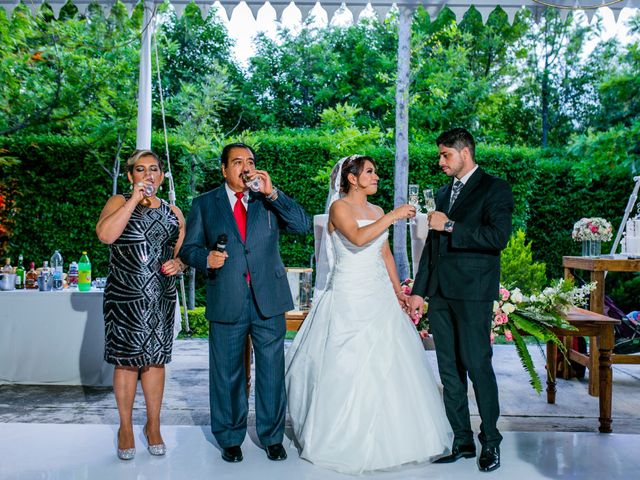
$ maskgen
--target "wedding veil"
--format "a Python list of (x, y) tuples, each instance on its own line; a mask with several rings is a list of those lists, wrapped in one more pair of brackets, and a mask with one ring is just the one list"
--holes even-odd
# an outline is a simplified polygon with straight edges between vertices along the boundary
[[(332, 169), (330, 177), (330, 185), (325, 208), (325, 214), (315, 216), (320, 218), (319, 224), (314, 221), (314, 228), (320, 238), (319, 244), (316, 247), (317, 256), (316, 263), (316, 276), (314, 292), (314, 301), (317, 300), (318, 296), (326, 290), (330, 283), (331, 275), (335, 261), (335, 254), (328, 229), (328, 220), (330, 208), (333, 202), (341, 198), (342, 194), (340, 186), (342, 169), (344, 163), (360, 156), (361, 155), (354, 155), (340, 159)], [(321, 229), (321, 233), (317, 231)]]

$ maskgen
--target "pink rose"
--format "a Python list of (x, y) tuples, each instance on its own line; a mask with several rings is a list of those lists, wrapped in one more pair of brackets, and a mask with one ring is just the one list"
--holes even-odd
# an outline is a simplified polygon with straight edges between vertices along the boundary
[(410, 295), (411, 293), (411, 287), (410, 287), (406, 285), (402, 285), (401, 288), (402, 293), (403, 293), (406, 295)]
[(494, 343), (495, 335), (492, 331), (490, 334), (490, 339), (492, 345)]
[(509, 297), (510, 294), (508, 290), (504, 288), (500, 288), (499, 292), (503, 301), (506, 301)]
[(510, 342), (513, 341), (513, 336), (511, 331), (507, 329), (504, 330), (505, 339)]
[(508, 323), (508, 317), (506, 314), (502, 313), (495, 315), (495, 322), (499, 325)]
[(589, 227), (592, 233), (597, 233), (598, 231), (598, 227), (594, 225), (590, 225), (590, 227)]
[(428, 337), (429, 335), (428, 331), (426, 330), (421, 330), (419, 333), (420, 337), (423, 338), (423, 339)]

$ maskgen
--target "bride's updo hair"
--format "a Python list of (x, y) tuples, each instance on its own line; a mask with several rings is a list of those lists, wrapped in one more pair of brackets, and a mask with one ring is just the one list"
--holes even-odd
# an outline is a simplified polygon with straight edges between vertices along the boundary
[(357, 179), (363, 171), (366, 160), (370, 162), (377, 168), (376, 164), (372, 157), (364, 155), (352, 155), (347, 157), (342, 165), (340, 183), (340, 191), (347, 194), (351, 186), (348, 178), (349, 174), (353, 174)]

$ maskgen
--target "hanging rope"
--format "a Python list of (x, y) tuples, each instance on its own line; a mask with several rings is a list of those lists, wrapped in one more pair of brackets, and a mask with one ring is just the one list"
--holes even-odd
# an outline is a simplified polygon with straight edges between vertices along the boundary
[[(167, 163), (167, 171), (165, 176), (169, 181), (169, 190), (168, 195), (170, 204), (175, 206), (176, 202), (175, 186), (172, 174), (169, 150), (163, 94), (162, 84), (159, 65), (159, 58), (157, 44), (157, 36), (154, 29), (152, 32), (154, 49), (156, 62), (156, 71), (159, 94), (165, 146), (165, 152)], [(185, 331), (187, 335), (193, 334), (190, 328), (187, 310), (186, 294), (184, 280), (184, 276), (181, 272), (179, 275), (180, 291), (182, 299), (183, 315), (185, 326)]]

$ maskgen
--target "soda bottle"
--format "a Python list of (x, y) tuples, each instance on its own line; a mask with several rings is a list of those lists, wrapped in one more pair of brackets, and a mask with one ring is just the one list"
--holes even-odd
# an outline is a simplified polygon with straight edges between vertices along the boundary
[(78, 291), (89, 291), (91, 288), (91, 264), (86, 251), (83, 251), (80, 259), (78, 263)]
[(23, 256), (21, 253), (19, 256), (18, 264), (16, 268), (16, 274), (15, 289), (25, 289), (25, 276), (26, 272), (24, 268), (24, 263)]
[(78, 288), (78, 265), (75, 261), (70, 264), (68, 273), (67, 278), (68, 287), (71, 289), (75, 289)]
[(61, 290), (63, 287), (63, 258), (58, 250), (55, 251), (51, 258), (50, 263), (51, 271), (52, 269), (53, 282), (52, 286), (53, 290)]

